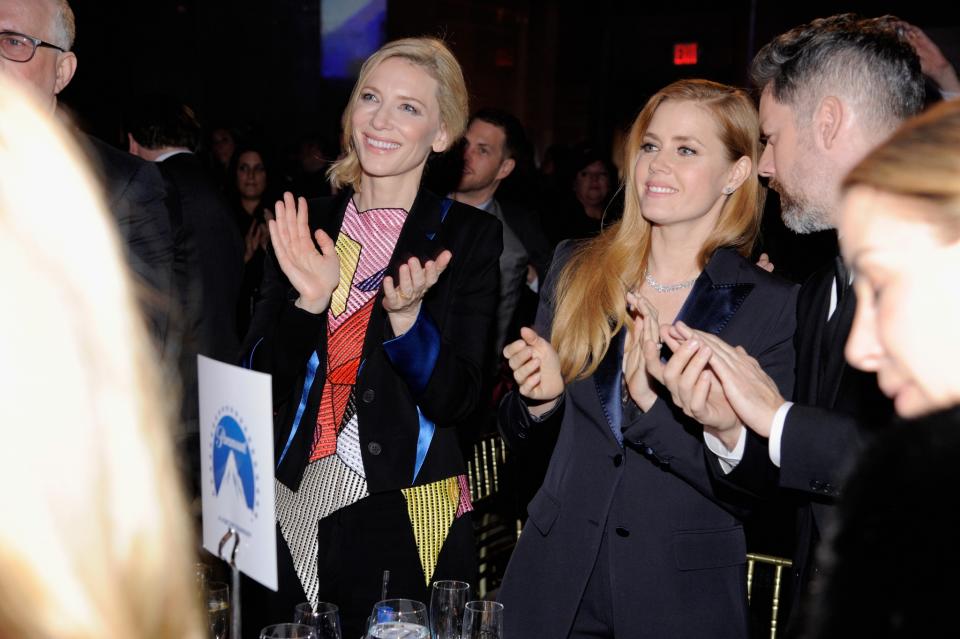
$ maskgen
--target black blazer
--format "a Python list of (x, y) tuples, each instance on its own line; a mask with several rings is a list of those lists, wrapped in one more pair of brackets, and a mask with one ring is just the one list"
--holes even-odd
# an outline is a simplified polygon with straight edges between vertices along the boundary
[[(421, 188), (409, 213), (386, 272), (395, 276), (399, 265), (414, 255), (422, 260), (434, 258), (445, 248), (454, 254), (449, 266), (425, 298), (417, 325), (399, 339), (411, 347), (404, 357), (389, 357), (383, 343), (394, 338), (382, 304), (383, 291), (378, 292), (364, 340), (357, 384), (359, 434), (366, 479), (371, 494), (425, 484), (466, 472), (454, 427), (472, 412), (480, 399), (481, 375), (497, 303), (499, 284), (498, 257), (503, 245), (500, 223), (492, 216), (480, 215), (471, 207), (450, 201), (446, 214), (443, 200)], [(275, 450), (278, 479), (295, 491), (298, 487), (312, 447), (314, 424), (326, 370), (326, 313), (313, 315), (293, 306), (298, 295), (282, 273), (271, 250), (267, 259), (261, 301), (257, 307), (246, 342), (246, 364), (272, 374), (275, 411)], [(323, 228), (335, 241), (352, 191), (348, 189), (337, 196), (309, 202), (310, 229)], [(306, 399), (306, 408), (298, 430), (290, 432), (303, 393), (307, 364), (315, 351), (320, 363)], [(440, 337), (432, 368), (426, 371), (423, 363), (429, 359), (419, 332), (427, 325), (435, 325)], [(418, 446), (424, 444), (418, 411), (435, 426), (426, 456), (414, 480)]]
[[(855, 296), (851, 290), (839, 301), (832, 322), (837, 323), (828, 330), (827, 317), (836, 272), (830, 263), (812, 275), (801, 288), (797, 306), (797, 331), (795, 340), (797, 357), (795, 404), (788, 412), (781, 441), (781, 464), (778, 471), (770, 461), (767, 441), (751, 436), (742, 462), (724, 480), (761, 496), (796, 500), (799, 506), (796, 549), (793, 558), (794, 601), (800, 597), (810, 576), (816, 545), (828, 521), (833, 517), (836, 501), (843, 488), (845, 477), (866, 443), (891, 421), (892, 403), (879, 391), (875, 375), (853, 369), (844, 359), (844, 346), (850, 331), (855, 310)], [(775, 492), (778, 486), (789, 490), (787, 494)]]
[(107, 207), (115, 219), (130, 268), (147, 290), (142, 302), (158, 347), (167, 355), (174, 354), (179, 347), (178, 331), (171, 325), (170, 304), (175, 298), (174, 268), (175, 248), (171, 219), (165, 201), (167, 195), (163, 179), (156, 165), (133, 156), (91, 136), (80, 136), (79, 141), (86, 150), (102, 183)]
[(174, 221), (178, 244), (184, 247), (186, 265), (178, 265), (177, 278), (187, 327), (195, 336), (194, 359), (196, 352), (224, 361), (235, 361), (239, 350), (239, 338), (236, 334), (236, 304), (242, 276), (244, 245), (233, 219), (232, 210), (199, 158), (191, 153), (179, 153), (157, 164), (166, 182), (168, 193), (167, 203)]
[[(513, 446), (536, 438), (537, 429), (559, 429), (559, 436), (543, 486), (528, 506), (529, 518), (507, 570), (499, 598), (505, 603), (505, 628), (507, 637), (567, 637), (605, 535), (609, 554), (614, 623), (627, 637), (746, 637), (748, 632), (745, 590), (745, 542), (741, 523), (715, 492), (700, 426), (675, 409), (665, 391), (646, 415), (631, 402), (622, 410), (620, 382), (623, 338), (620, 332), (594, 375), (566, 386), (562, 408), (541, 423), (534, 423), (516, 394), (506, 397), (501, 410), (501, 428)], [(710, 259), (678, 317), (694, 327), (717, 334), (752, 353), (787, 394), (793, 389), (793, 346), (796, 287), (752, 265), (731, 250), (721, 249)], [(544, 290), (537, 325), (540, 334), (549, 335), (556, 274), (570, 256), (570, 244), (560, 245)], [(615, 439), (613, 427), (622, 431), (624, 447)]]

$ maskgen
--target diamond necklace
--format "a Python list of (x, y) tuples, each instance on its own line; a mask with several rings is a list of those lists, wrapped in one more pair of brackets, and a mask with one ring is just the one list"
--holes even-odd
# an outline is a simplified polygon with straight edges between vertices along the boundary
[(673, 284), (660, 284), (647, 272), (645, 272), (644, 277), (646, 282), (658, 293), (667, 293), (676, 291), (691, 287), (696, 281), (699, 275), (689, 280)]

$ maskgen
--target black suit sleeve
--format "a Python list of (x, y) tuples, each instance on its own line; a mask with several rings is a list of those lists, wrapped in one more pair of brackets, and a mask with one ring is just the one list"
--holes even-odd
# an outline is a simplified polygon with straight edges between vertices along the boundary
[(108, 207), (116, 222), (118, 231), (125, 246), (128, 263), (140, 282), (146, 286), (145, 309), (152, 325), (153, 333), (162, 349), (166, 350), (170, 330), (170, 306), (174, 301), (174, 269), (175, 253), (174, 234), (166, 200), (167, 194), (163, 177), (155, 164), (141, 160), (92, 137), (84, 137), (80, 141), (88, 150), (103, 183)]
[(857, 458), (865, 443), (858, 420), (848, 415), (812, 406), (794, 405), (788, 411), (781, 440), (780, 486), (828, 496), (838, 496), (851, 461)]

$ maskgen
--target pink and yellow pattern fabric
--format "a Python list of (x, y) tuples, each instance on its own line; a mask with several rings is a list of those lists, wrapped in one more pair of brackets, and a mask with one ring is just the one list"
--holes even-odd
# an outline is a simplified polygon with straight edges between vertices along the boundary
[(473, 509), (466, 476), (460, 475), (428, 484), (410, 487), (401, 491), (406, 499), (408, 514), (414, 534), (423, 572), (428, 586), (431, 582), (438, 559), (450, 527), (454, 521)]
[[(381, 284), (407, 215), (403, 209), (375, 209), (359, 213), (351, 199), (335, 245), (340, 263), (340, 282), (332, 297), (327, 316), (327, 362), (310, 459), (298, 490), (292, 491), (280, 481), (276, 482), (276, 514), (282, 535), (290, 551), (297, 574), (308, 600), (315, 605), (319, 597), (317, 567), (319, 521), (369, 495), (359, 442), (359, 424), (356, 412), (356, 382), (361, 362), (363, 342)], [(466, 476), (462, 475), (402, 490), (426, 583), (430, 582), (451, 524), (473, 509)]]
[(337, 449), (337, 436), (343, 426), (347, 410), (357, 377), (364, 338), (378, 291), (407, 214), (404, 209), (372, 209), (359, 214), (352, 199), (348, 205), (336, 244), (336, 249), (340, 262), (340, 282), (333, 295), (327, 318), (327, 371), (321, 397), (310, 462), (333, 455)]

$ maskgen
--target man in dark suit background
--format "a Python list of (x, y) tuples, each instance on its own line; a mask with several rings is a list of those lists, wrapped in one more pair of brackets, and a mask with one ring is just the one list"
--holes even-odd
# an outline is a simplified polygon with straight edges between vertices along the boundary
[[(458, 186), (451, 198), (488, 212), (499, 219), (503, 226), (503, 251), (500, 257), (501, 284), (495, 335), (493, 361), (500, 362), (501, 351), (506, 342), (517, 338), (520, 325), (530, 325), (536, 311), (536, 292), (547, 271), (552, 253), (548, 240), (539, 226), (539, 220), (533, 212), (513, 202), (501, 201), (495, 197), (501, 183), (517, 170), (526, 145), (526, 135), (521, 123), (512, 115), (499, 109), (483, 108), (472, 116), (465, 137), (463, 172)], [(524, 303), (526, 295), (532, 295), (534, 303)]]
[[(166, 196), (162, 178), (155, 166), (132, 157), (92, 137), (82, 136), (77, 140), (87, 151), (104, 187), (107, 207), (115, 217), (131, 268), (144, 286), (141, 296), (155, 341), (163, 354), (169, 355), (176, 342), (176, 336), (170, 324), (169, 306), (173, 289), (173, 239), (170, 220), (164, 201)], [(67, 0), (0, 0), (0, 30), (6, 39), (15, 38), (19, 44), (13, 58), (0, 54), (0, 72), (21, 82), (52, 112), (56, 109), (58, 94), (69, 84), (77, 69), (77, 57), (71, 50), (75, 36), (74, 15)]]
[[(855, 305), (848, 274), (839, 259), (809, 277), (798, 297), (797, 364), (793, 403), (782, 397), (774, 383), (747, 354), (718, 339), (697, 334), (714, 353), (708, 366), (721, 382), (725, 396), (742, 422), (719, 441), (706, 437), (717, 461), (716, 473), (728, 483), (762, 496), (800, 500), (794, 565), (795, 597), (815, 571), (814, 551), (845, 480), (845, 474), (874, 430), (887, 424), (892, 413), (890, 402), (879, 392), (875, 376), (855, 370), (845, 363), (842, 348), (850, 331)], [(900, 38), (889, 18), (864, 20), (848, 14), (816, 20), (777, 37), (756, 55), (750, 72), (761, 91), (760, 120), (767, 143), (758, 168), (780, 195), (783, 223), (797, 234), (834, 229), (840, 201), (840, 183), (850, 168), (923, 106), (924, 84), (918, 59), (910, 44)], [(684, 408), (697, 412), (689, 379), (695, 379), (703, 367), (677, 359), (664, 381)]]
[(178, 252), (184, 255), (177, 265), (178, 287), (188, 328), (196, 337), (196, 352), (224, 361), (233, 362), (238, 355), (239, 336), (235, 334), (235, 308), (242, 268), (243, 245), (232, 219), (231, 210), (199, 159), (194, 153), (199, 142), (200, 126), (190, 107), (160, 95), (140, 100), (129, 112), (125, 122), (130, 153), (144, 160), (155, 162), (164, 178), (168, 193), (167, 201), (174, 227)]
[(238, 359), (239, 338), (236, 334), (235, 312), (243, 268), (243, 242), (233, 221), (229, 206), (200, 160), (194, 153), (200, 138), (200, 125), (189, 107), (166, 96), (155, 95), (139, 99), (127, 110), (125, 121), (130, 155), (156, 164), (164, 178), (175, 248), (174, 279), (177, 312), (181, 334), (177, 356), (182, 392), (181, 416), (184, 427), (183, 453), (187, 462), (188, 476), (195, 482), (199, 477), (199, 459), (197, 455), (198, 418), (197, 355), (202, 354), (231, 364)]

